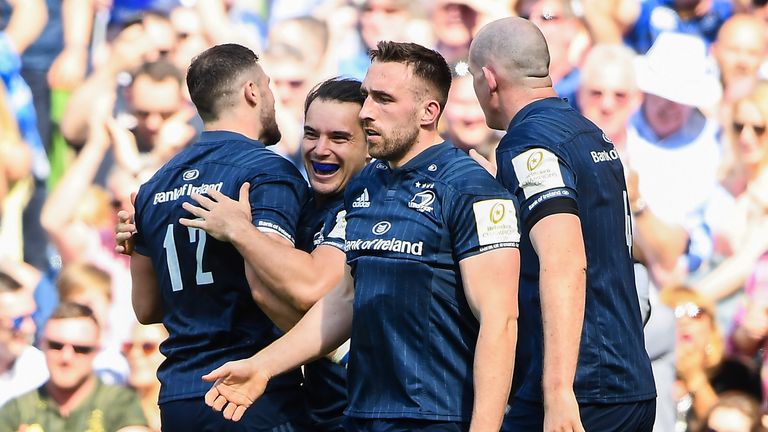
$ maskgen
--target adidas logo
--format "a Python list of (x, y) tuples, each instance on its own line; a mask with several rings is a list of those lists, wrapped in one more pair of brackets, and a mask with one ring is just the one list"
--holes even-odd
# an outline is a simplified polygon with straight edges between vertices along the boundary
[(369, 193), (368, 192), (367, 187), (358, 198), (356, 198), (352, 205), (353, 208), (366, 208), (370, 207)]

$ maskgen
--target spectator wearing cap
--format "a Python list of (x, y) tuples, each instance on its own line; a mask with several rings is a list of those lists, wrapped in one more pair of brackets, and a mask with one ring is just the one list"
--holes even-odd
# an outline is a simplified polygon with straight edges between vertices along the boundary
[[(632, 117), (627, 137), (627, 147), (630, 166), (638, 173), (638, 193), (633, 194), (630, 204), (638, 225), (651, 213), (645, 214), (646, 209), (652, 210), (652, 215), (673, 228), (667, 237), (664, 256), (650, 257), (654, 263), (651, 270), (658, 285), (663, 286), (675, 280), (681, 280), (690, 273), (698, 270), (711, 257), (712, 243), (708, 224), (712, 219), (717, 200), (726, 200), (727, 194), (718, 187), (718, 174), (721, 153), (718, 136), (719, 125), (705, 116), (702, 110), (717, 105), (721, 96), (721, 88), (716, 76), (707, 68), (706, 45), (699, 39), (689, 35), (664, 33), (648, 53), (635, 61), (638, 86), (644, 94), (640, 110)], [(646, 253), (654, 254), (650, 249), (643, 249)]]
[(48, 378), (48, 373), (43, 354), (32, 345), (36, 329), (32, 316), (36, 309), (35, 303), (31, 291), (7, 273), (0, 271), (0, 406), (4, 405), (8, 400), (34, 389), (43, 384)]
[(122, 432), (141, 430), (135, 427), (147, 427), (136, 393), (123, 387), (104, 385), (93, 372), (93, 363), (99, 344), (99, 327), (93, 314), (87, 306), (64, 302), (59, 305), (47, 322), (43, 334), (42, 347), (51, 378), (43, 385), (10, 401), (0, 409), (0, 430), (8, 431), (31, 430), (61, 430), (68, 431), (105, 430)]

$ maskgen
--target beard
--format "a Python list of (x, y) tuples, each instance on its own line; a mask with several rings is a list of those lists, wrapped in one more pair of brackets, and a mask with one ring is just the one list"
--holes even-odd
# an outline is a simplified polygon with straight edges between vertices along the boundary
[(389, 161), (393, 161), (400, 160), (411, 148), (417, 140), (419, 131), (419, 126), (415, 126), (408, 128), (395, 128), (391, 134), (385, 134), (381, 132), (379, 143), (373, 144), (368, 141), (368, 151), (370, 156), (377, 159)]
[(276, 145), (281, 139), (282, 136), (275, 118), (274, 111), (271, 114), (262, 112), (261, 121), (263, 127), (259, 140), (266, 146)]

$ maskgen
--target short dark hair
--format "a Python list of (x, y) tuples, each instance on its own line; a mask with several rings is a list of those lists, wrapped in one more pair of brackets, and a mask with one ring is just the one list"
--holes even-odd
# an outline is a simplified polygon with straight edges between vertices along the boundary
[(451, 70), (443, 56), (436, 51), (414, 43), (383, 41), (377, 42), (377, 48), (369, 50), (369, 56), (372, 61), (401, 63), (410, 66), (413, 71), (414, 75), (426, 81), (437, 93), (434, 95), (438, 102), (442, 113), (445, 107), (452, 79)]
[(8, 292), (15, 293), (21, 290), (23, 286), (13, 277), (7, 273), (0, 271), (0, 293)]
[(77, 303), (69, 301), (64, 301), (59, 303), (50, 316), (48, 320), (63, 319), (88, 318), (92, 320), (98, 327), (99, 325), (94, 313), (90, 307)]
[(134, 82), (139, 76), (146, 75), (153, 81), (159, 82), (171, 78), (178, 82), (180, 86), (183, 81), (183, 73), (174, 64), (167, 60), (162, 58), (158, 60), (143, 63), (136, 71), (133, 75)]
[(365, 103), (365, 98), (361, 92), (361, 82), (355, 79), (349, 78), (334, 77), (324, 81), (314, 87), (308, 94), (305, 100), (304, 109), (305, 117), (311, 103), (316, 100), (354, 103), (361, 106)]
[(238, 44), (221, 44), (208, 49), (194, 58), (188, 68), (186, 80), (191, 98), (201, 117), (205, 122), (217, 120), (220, 114), (222, 102), (229, 96), (236, 79), (244, 72), (252, 68), (257, 64), (258, 56), (250, 49)]

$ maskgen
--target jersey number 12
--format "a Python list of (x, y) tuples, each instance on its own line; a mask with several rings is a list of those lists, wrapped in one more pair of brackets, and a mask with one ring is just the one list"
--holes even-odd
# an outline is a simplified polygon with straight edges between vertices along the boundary
[[(183, 283), (181, 275), (180, 266), (174, 235), (174, 224), (168, 224), (163, 244), (166, 251), (166, 259), (172, 286), (174, 292), (183, 290)], [(206, 232), (197, 228), (188, 227), (190, 244), (197, 242), (196, 253), (196, 285), (203, 285), (212, 284), (214, 280), (211, 272), (204, 272), (202, 263), (206, 240)]]

